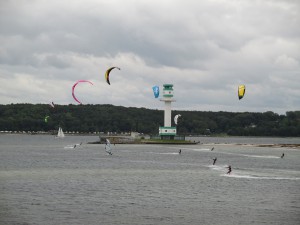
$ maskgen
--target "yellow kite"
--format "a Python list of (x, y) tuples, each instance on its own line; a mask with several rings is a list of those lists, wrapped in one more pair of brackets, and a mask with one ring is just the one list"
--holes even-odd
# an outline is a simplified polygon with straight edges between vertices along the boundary
[(242, 99), (245, 93), (245, 88), (246, 90), (245, 85), (239, 85), (238, 90), (238, 94), (239, 100)]
[(110, 86), (109, 75), (112, 69), (113, 70), (115, 68), (119, 69), (120, 71), (120, 68), (118, 67), (112, 67), (110, 68), (106, 71), (105, 76), (106, 81)]

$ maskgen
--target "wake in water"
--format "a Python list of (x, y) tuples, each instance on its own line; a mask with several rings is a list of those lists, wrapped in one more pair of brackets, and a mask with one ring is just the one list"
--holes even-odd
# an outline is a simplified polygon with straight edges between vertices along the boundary
[(274, 172), (271, 174), (261, 173), (257, 172), (253, 173), (252, 171), (244, 169), (242, 170), (238, 169), (234, 169), (234, 172), (232, 172), (229, 174), (226, 173), (228, 166), (226, 165), (219, 166), (211, 165), (209, 168), (216, 171), (222, 172), (222, 174), (220, 174), (220, 176), (225, 177), (241, 179), (255, 179), (274, 180), (300, 180), (300, 177), (283, 176), (282, 174), (277, 174), (276, 176), (276, 171), (272, 171)]
[[(194, 148), (181, 148), (182, 150), (195, 151), (212, 151), (211, 148), (199, 148), (201, 149), (197, 148), (198, 149)], [(174, 147), (169, 147), (167, 148), (176, 149), (175, 147)]]
[(258, 158), (273, 159), (277, 159), (281, 158), (281, 157), (269, 155), (254, 155), (240, 154), (242, 156), (250, 157), (254, 158)]
[(226, 171), (227, 173), (227, 169), (228, 165), (209, 165), (208, 167), (213, 170), (217, 171), (221, 171), (225, 173)]
[(148, 154), (154, 154), (167, 155), (180, 155), (180, 153), (176, 152), (165, 153), (161, 152), (145, 152)]
[(289, 171), (285, 171), (286, 173), (290, 172), (289, 173), (289, 175), (284, 176), (281, 169), (280, 171), (274, 170), (270, 171), (267, 173), (259, 172), (255, 172), (251, 170), (247, 169), (236, 169), (234, 168), (232, 172), (228, 175), (227, 172), (228, 165), (209, 165), (208, 168), (215, 171), (219, 172), (220, 176), (224, 177), (240, 179), (251, 179), (272, 180), (300, 180), (300, 177), (293, 177), (295, 176), (294, 171), (289, 172)]
[(158, 154), (171, 155), (179, 155), (179, 153), (174, 152), (172, 153), (155, 153)]
[(74, 149), (79, 147), (83, 144), (81, 143), (83, 142), (72, 145), (68, 145), (63, 148), (67, 149)]
[(211, 149), (207, 148), (204, 148), (200, 149), (190, 149), (193, 151), (211, 151)]
[[(282, 156), (280, 157), (281, 156), (267, 155), (253, 155), (245, 154), (235, 153), (227, 152), (217, 151), (216, 153), (224, 154), (229, 155), (234, 155), (248, 157), (256, 158), (271, 159), (276, 159), (283, 158)], [(215, 148), (202, 148), (198, 149), (192, 148), (183, 148), (181, 149), (193, 151), (200, 152), (212, 151)], [(175, 148), (173, 147), (169, 147), (173, 149)]]
[(77, 145), (67, 145), (69, 146), (65, 146), (64, 149), (72, 149), (77, 148), (75, 146)]
[(233, 178), (251, 179), (256, 179), (273, 180), (300, 180), (300, 178), (296, 177), (291, 177), (269, 176), (249, 175), (251, 174), (247, 175), (245, 175), (233, 173), (232, 174), (228, 175), (230, 174), (223, 174), (219, 176), (221, 176)]

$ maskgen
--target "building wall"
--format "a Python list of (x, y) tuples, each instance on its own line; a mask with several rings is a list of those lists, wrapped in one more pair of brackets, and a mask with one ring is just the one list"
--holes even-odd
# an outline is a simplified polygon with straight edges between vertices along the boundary
[(167, 101), (165, 103), (164, 118), (164, 126), (167, 127), (171, 127), (171, 102)]
[(176, 135), (176, 127), (172, 127), (168, 126), (169, 127), (159, 127), (159, 135), (172, 136)]

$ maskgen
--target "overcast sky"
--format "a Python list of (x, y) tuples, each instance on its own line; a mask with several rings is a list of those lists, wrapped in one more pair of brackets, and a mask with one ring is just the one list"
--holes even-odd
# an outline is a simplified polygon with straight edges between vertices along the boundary
[[(110, 104), (128, 107), (141, 107), (157, 109), (163, 109), (163, 103), (154, 97), (151, 86), (169, 83), (174, 84), (174, 96), (177, 101), (171, 105), (173, 109), (180, 110), (249, 112), (259, 112), (272, 111), (283, 115), (287, 111), (300, 110), (300, 1), (295, 0), (110, 0), (0, 0), (0, 104), (23, 103), (34, 103), (79, 104), (72, 98), (71, 89), (76, 81), (82, 79), (91, 81), (94, 85), (83, 83), (77, 86), (76, 95), (83, 104)], [(106, 83), (104, 77), (105, 71), (112, 66), (119, 66), (121, 70), (112, 70), (110, 77), (111, 86)], [(238, 100), (237, 89), (240, 84), (246, 84), (246, 93), (243, 99)]]

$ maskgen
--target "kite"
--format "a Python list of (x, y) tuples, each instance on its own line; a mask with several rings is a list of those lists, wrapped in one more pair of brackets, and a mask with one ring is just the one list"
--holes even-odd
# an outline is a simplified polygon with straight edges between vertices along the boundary
[(109, 77), (111, 70), (114, 70), (112, 69), (116, 68), (120, 70), (120, 68), (118, 67), (113, 67), (109, 68), (106, 72), (105, 75), (106, 82), (110, 85)]
[(239, 85), (238, 90), (238, 96), (239, 100), (242, 99), (245, 93), (245, 88), (246, 90), (245, 85)]
[(159, 87), (158, 86), (154, 86), (152, 87), (155, 98), (158, 98), (159, 96)]
[(182, 115), (178, 114), (174, 117), (174, 121), (177, 126), (178, 122), (179, 117), (182, 117), (180, 116)]
[(48, 121), (49, 116), (46, 116), (44, 119), (45, 123), (49, 122)]
[(82, 104), (76, 97), (74, 92), (75, 88), (77, 85), (78, 84), (82, 82), (87, 82), (91, 84), (92, 86), (93, 84), (93, 83), (87, 80), (79, 80), (73, 85), (72, 90), (72, 95), (75, 101), (76, 101), (80, 104)]

